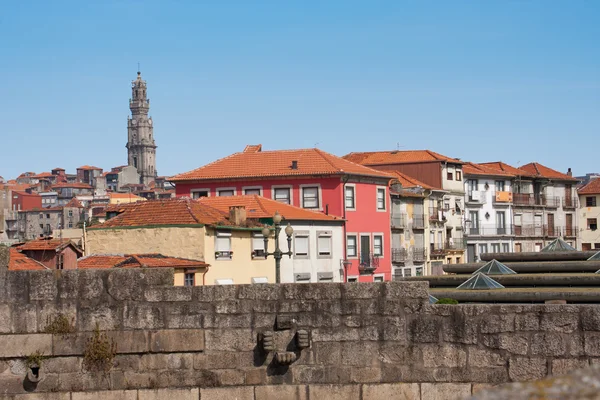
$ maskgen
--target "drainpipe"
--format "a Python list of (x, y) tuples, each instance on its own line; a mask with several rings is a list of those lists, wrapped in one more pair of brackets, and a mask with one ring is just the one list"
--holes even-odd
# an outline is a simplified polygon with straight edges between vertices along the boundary
[[(343, 282), (347, 282), (347, 268), (343, 261), (347, 261), (347, 247), (346, 249), (347, 241), (346, 213), (345, 202), (345, 189), (346, 185), (349, 180), (349, 175), (346, 175), (343, 179), (342, 204), (344, 224), (343, 225), (343, 253), (344, 257), (342, 263), (343, 278)], [(354, 195), (356, 199), (356, 192)]]

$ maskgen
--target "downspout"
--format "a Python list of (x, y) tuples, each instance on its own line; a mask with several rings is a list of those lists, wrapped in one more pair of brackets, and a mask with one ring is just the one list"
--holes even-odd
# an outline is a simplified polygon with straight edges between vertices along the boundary
[[(343, 253), (344, 257), (342, 261), (343, 278), (343, 282), (347, 282), (347, 265), (343, 262), (347, 261), (347, 237), (346, 216), (345, 197), (345, 193), (346, 185), (349, 180), (350, 176), (346, 175), (343, 179), (342, 203), (343, 215), (344, 222), (343, 225)], [(356, 193), (354, 195), (356, 198)]]

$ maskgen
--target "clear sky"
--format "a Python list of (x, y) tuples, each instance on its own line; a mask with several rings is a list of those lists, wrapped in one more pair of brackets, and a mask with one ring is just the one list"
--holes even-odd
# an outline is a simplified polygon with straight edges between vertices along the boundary
[(162, 176), (187, 171), (244, 148), (246, 144), (263, 143), (263, 149), (318, 147), (339, 156), (354, 151), (428, 148), (449, 156), (477, 162), (503, 160), (514, 165), (537, 161), (564, 172), (570, 166), (576, 175), (600, 170), (600, 0), (510, 1), (297, 0), (130, 1), (122, 0), (34, 1), (0, 1), (0, 174), (8, 179), (26, 171), (43, 172), (59, 166), (74, 174), (76, 166), (91, 164), (105, 169), (126, 163), (126, 123), (131, 80), (135, 78), (138, 61), (148, 88), (157, 144), (157, 170)]

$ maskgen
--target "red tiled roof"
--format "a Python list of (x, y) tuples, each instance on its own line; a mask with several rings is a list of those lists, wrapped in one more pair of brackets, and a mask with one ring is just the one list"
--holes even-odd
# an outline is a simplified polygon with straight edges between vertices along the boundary
[(124, 254), (122, 255), (91, 255), (79, 259), (77, 264), (78, 268), (85, 269), (120, 268), (172, 268), (207, 267), (210, 265), (200, 260), (194, 260), (182, 258), (165, 256), (161, 254)]
[(138, 201), (142, 201), (147, 200), (144, 198), (131, 193), (112, 192), (108, 194), (111, 199), (130, 199)]
[(527, 164), (519, 167), (519, 168), (528, 172), (529, 173), (542, 178), (563, 180), (570, 181), (577, 181), (577, 179), (565, 174), (547, 167), (541, 164), (534, 162)]
[(579, 189), (578, 192), (580, 194), (600, 194), (600, 178), (597, 178), (593, 179), (587, 184)]
[(53, 190), (54, 189), (61, 188), (71, 188), (88, 189), (92, 189), (92, 186), (88, 184), (78, 182), (74, 182), (70, 183), (66, 182), (64, 183), (59, 183), (52, 185)]
[(429, 189), (430, 190), (435, 188), (405, 174), (398, 171), (392, 171), (396, 178), (402, 186), (404, 188), (414, 188), (419, 186), (425, 189)]
[(42, 196), (36, 193), (28, 193), (24, 191), (16, 190), (12, 190), (12, 192), (21, 196), (29, 196), (40, 197)]
[(286, 220), (327, 221), (341, 220), (340, 218), (315, 211), (308, 210), (279, 202), (256, 195), (246, 195), (242, 196), (204, 197), (198, 200), (200, 203), (209, 205), (225, 213), (229, 213), (230, 206), (244, 206), (246, 210), (246, 216), (248, 219), (259, 218), (271, 218), (277, 210)]
[(347, 154), (342, 158), (363, 165), (373, 165), (394, 164), (411, 163), (434, 162), (446, 161), (458, 164), (462, 164), (463, 162), (457, 159), (448, 157), (429, 150), (411, 150), (407, 151), (389, 151), (367, 152), (355, 152)]
[(28, 251), (57, 251), (69, 245), (73, 245), (73, 247), (77, 247), (68, 239), (38, 239), (29, 241), (22, 245), (18, 247), (19, 250)]
[(31, 177), (32, 178), (38, 178), (36, 179), (45, 178), (53, 178), (56, 176), (49, 172), (44, 172), (37, 174)]
[(503, 162), (498, 161), (496, 162), (491, 162), (479, 163), (476, 165), (482, 166), (498, 171), (507, 173), (517, 177), (528, 177), (532, 178), (535, 176), (524, 170), (514, 167)]
[[(177, 182), (206, 180), (216, 180), (242, 178), (252, 178), (326, 175), (356, 175), (389, 178), (389, 174), (360, 165), (317, 149), (306, 149), (246, 152), (239, 152), (218, 160), (194, 170), (173, 176), (168, 180)], [(297, 162), (297, 167), (293, 170), (292, 165), (293, 160)]]
[[(211, 207), (192, 200), (188, 198), (182, 198), (178, 199), (173, 199), (144, 201), (120, 205), (115, 209), (122, 213), (98, 226), (99, 228), (110, 227), (125, 227), (159, 225), (183, 225), (206, 224), (233, 225), (226, 220), (228, 215)], [(107, 212), (114, 209), (107, 207)]]
[(11, 247), (9, 250), (9, 260), (8, 269), (9, 271), (30, 270), (46, 270), (50, 268), (48, 268), (42, 264), (28, 257), (24, 254), (20, 252), (17, 248)]
[(77, 170), (102, 170), (102, 168), (99, 168), (94, 166), (84, 165), (85, 166), (78, 167)]
[(463, 171), (464, 175), (495, 176), (515, 177), (515, 175), (511, 173), (503, 171), (502, 169), (495, 169), (487, 166), (483, 164), (477, 164), (469, 162), (463, 165)]
[(84, 207), (80, 201), (76, 198), (74, 196), (68, 203), (63, 206), (65, 207), (80, 208), (84, 208)]
[(243, 152), (246, 153), (252, 153), (261, 152), (262, 150), (262, 145), (260, 144), (256, 145), (248, 145), (244, 148)]

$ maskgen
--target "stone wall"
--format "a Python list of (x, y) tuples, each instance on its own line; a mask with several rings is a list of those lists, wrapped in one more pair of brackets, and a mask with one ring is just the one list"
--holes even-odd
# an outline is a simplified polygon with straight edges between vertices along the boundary
[[(459, 399), (489, 385), (541, 378), (549, 374), (561, 374), (600, 360), (600, 308), (593, 305), (429, 305), (426, 282), (349, 283), (174, 287), (172, 270), (107, 270), (0, 272), (0, 399), (190, 398), (197, 399), (387, 399), (404, 392), (407, 399)], [(88, 339), (96, 328), (116, 341), (117, 353), (108, 372), (85, 372), (82, 366)], [(44, 379), (35, 386), (27, 379), (24, 358), (38, 351), (46, 356), (41, 369)], [(45, 334), (46, 325), (61, 313), (74, 322), (74, 334)], [(181, 389), (181, 397), (168, 395), (165, 389)], [(285, 359), (297, 359), (286, 366)]]

